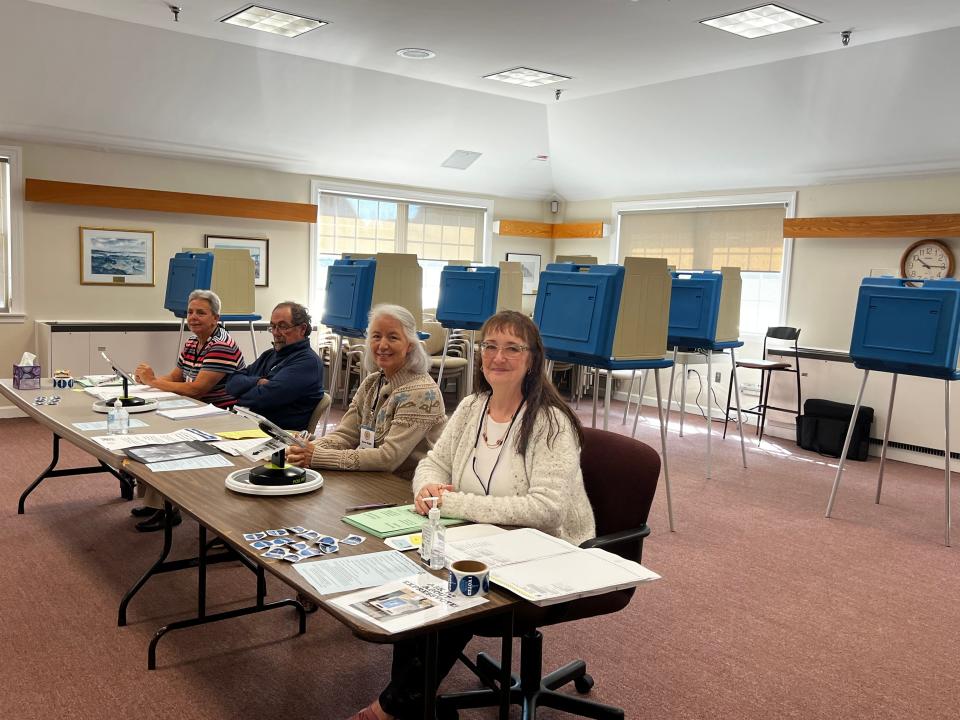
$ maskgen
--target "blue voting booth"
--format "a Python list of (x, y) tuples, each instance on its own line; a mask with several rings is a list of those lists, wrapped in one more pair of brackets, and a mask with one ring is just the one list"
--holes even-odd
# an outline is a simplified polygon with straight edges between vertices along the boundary
[[(473, 331), (479, 329), (487, 319), (496, 312), (499, 287), (500, 271), (499, 267), (482, 266), (478, 267), (448, 265), (442, 269), (436, 317), (441, 326), (448, 330), (460, 329)], [(474, 368), (474, 343), (470, 341), (467, 345), (467, 393), (471, 392)], [(438, 386), (442, 381), (451, 333), (447, 332), (437, 380)]]
[[(195, 290), (210, 290), (212, 283), (215, 257), (213, 253), (184, 251), (177, 253), (169, 260), (164, 307), (181, 320), (180, 334), (177, 347), (178, 354), (183, 342), (183, 337), (189, 294)], [(243, 322), (248, 324), (255, 357), (258, 353), (253, 323), (261, 319), (260, 315), (252, 313), (221, 313), (221, 322)]]
[(898, 374), (944, 380), (945, 454), (945, 545), (951, 545), (950, 429), (949, 424), (950, 398), (950, 383), (960, 378), (957, 366), (960, 349), (960, 280), (925, 280), (918, 288), (903, 278), (863, 278), (859, 289), (850, 350), (850, 355), (856, 367), (864, 372), (827, 506), (826, 517), (831, 515), (868, 376), (871, 371), (892, 373), (891, 390), (882, 446), (875, 502), (879, 504), (882, 488), (882, 480)]
[[(737, 380), (735, 353), (744, 343), (740, 339), (718, 338), (718, 332), (724, 288), (723, 275), (720, 271), (672, 271), (672, 285), (667, 345), (673, 347), (673, 357), (675, 362), (680, 349), (701, 353), (706, 357), (708, 383), (713, 381), (712, 356), (714, 352), (730, 351), (732, 374), (732, 382), (735, 392), (743, 467), (747, 467), (743, 435), (739, 385)], [(707, 453), (706, 478), (711, 476), (712, 401), (708, 390), (707, 403)], [(686, 372), (682, 372), (681, 384), (681, 414), (686, 395)], [(676, 362), (671, 373), (667, 398), (672, 398), (675, 378)], [(671, 408), (668, 400), (667, 416), (668, 422)]]
[[(337, 389), (338, 376), (341, 362), (344, 337), (364, 338), (371, 307), (376, 269), (376, 260), (372, 258), (356, 259), (345, 257), (335, 261), (327, 270), (324, 310), (321, 321), (337, 335), (336, 351), (331, 359), (331, 374), (328, 387), (334, 399)], [(324, 429), (329, 407), (322, 420)]]
[(664, 358), (642, 359), (624, 359), (615, 357), (613, 351), (625, 277), (625, 268), (620, 265), (574, 264), (576, 263), (550, 263), (540, 275), (534, 317), (542, 338), (551, 368), (554, 361), (568, 362), (594, 368), (593, 426), (596, 426), (597, 402), (600, 368), (608, 371), (605, 402), (604, 425), (606, 429), (612, 383), (612, 370), (654, 370), (661, 435), (661, 453), (665, 482), (670, 530), (674, 529), (672, 502), (666, 451), (666, 426), (662, 412), (659, 370), (673, 365), (672, 361)]

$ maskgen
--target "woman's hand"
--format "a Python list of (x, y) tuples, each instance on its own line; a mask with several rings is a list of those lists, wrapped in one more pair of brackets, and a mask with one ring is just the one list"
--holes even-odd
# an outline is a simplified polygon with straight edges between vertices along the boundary
[(308, 442), (305, 448), (298, 445), (291, 445), (286, 448), (286, 460), (289, 464), (306, 468), (310, 468), (310, 463), (314, 449), (314, 442)]
[(138, 383), (149, 385), (155, 380), (155, 372), (148, 363), (140, 363), (136, 368), (134, 372), (134, 378)]
[(435, 497), (439, 499), (436, 504), (437, 507), (442, 507), (442, 497), (444, 492), (452, 492), (455, 487), (451, 484), (429, 483), (421, 488), (415, 498), (415, 509), (419, 514), (426, 515), (429, 510), (433, 505), (427, 498)]

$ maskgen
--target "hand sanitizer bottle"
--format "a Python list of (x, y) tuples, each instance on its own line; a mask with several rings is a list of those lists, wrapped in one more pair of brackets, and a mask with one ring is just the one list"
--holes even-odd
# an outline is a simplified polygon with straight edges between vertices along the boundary
[(429, 523), (431, 527), (431, 543), (429, 564), (430, 568), (436, 570), (443, 569), (445, 565), (445, 527), (440, 520), (440, 511), (435, 502), (433, 506), (428, 513)]
[(117, 398), (114, 403), (108, 414), (107, 420), (108, 432), (111, 434), (120, 434), (124, 435), (128, 433), (129, 425), (129, 413), (123, 406), (119, 398)]
[(429, 565), (431, 560), (433, 533), (432, 514), (436, 509), (436, 499), (431, 499), (435, 505), (428, 511), (428, 522), (423, 525), (421, 532), (421, 543), (419, 551), (422, 560)]

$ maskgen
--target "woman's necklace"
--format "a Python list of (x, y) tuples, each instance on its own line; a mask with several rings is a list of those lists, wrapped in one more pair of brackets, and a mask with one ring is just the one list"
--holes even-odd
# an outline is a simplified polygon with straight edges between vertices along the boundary
[(489, 418), (489, 413), (486, 413), (484, 419), (484, 427), (482, 433), (482, 437), (486, 447), (489, 449), (495, 449), (501, 446), (506, 438), (506, 436), (509, 432), (512, 422), (506, 429), (501, 437), (492, 443), (489, 441), (487, 429)]

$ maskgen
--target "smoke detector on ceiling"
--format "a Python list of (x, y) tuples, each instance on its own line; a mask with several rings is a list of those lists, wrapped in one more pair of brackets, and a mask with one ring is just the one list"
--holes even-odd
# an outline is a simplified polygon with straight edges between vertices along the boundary
[(403, 48), (397, 50), (396, 54), (402, 58), (414, 60), (424, 60), (436, 57), (436, 53), (432, 50), (421, 48)]

